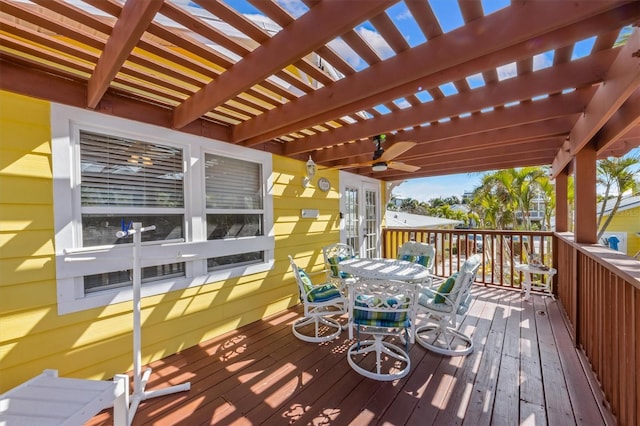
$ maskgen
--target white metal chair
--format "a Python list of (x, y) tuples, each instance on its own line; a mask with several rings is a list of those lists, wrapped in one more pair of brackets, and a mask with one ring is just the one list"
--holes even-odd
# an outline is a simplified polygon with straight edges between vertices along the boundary
[[(398, 379), (407, 375), (411, 367), (407, 344), (414, 341), (412, 329), (415, 322), (415, 303), (417, 299), (418, 285), (401, 281), (362, 278), (349, 284), (349, 337), (353, 339), (353, 331), (356, 330), (356, 341), (348, 348), (347, 357), (349, 365), (359, 374), (376, 380), (387, 381)], [(400, 338), (404, 348), (385, 339), (389, 336), (396, 336)], [(361, 333), (372, 337), (365, 340), (361, 340)]]
[(349, 245), (342, 243), (336, 243), (322, 248), (328, 279), (333, 283), (337, 285), (345, 295), (348, 282), (354, 280), (354, 277), (347, 273), (341, 271), (338, 264), (340, 261), (356, 257), (354, 249)]
[(457, 329), (457, 316), (466, 314), (471, 302), (471, 289), (481, 262), (481, 255), (473, 255), (464, 262), (459, 271), (440, 283), (439, 287), (424, 288), (420, 290), (417, 307), (417, 315), (424, 314), (428, 324), (416, 326), (415, 337), (416, 342), (427, 349), (440, 354), (453, 356), (470, 354), (473, 350), (473, 340)]
[[(423, 265), (428, 269), (430, 274), (433, 274), (436, 255), (436, 251), (433, 245), (426, 243), (411, 241), (407, 241), (399, 247), (397, 258), (400, 260), (404, 260)], [(431, 285), (432, 280), (429, 277), (423, 284), (428, 286)]]
[(329, 281), (315, 286), (309, 276), (303, 269), (299, 268), (291, 256), (288, 256), (299, 289), (300, 299), (304, 307), (304, 317), (297, 320), (292, 324), (292, 332), (299, 339), (309, 342), (325, 342), (338, 337), (342, 329), (341, 325), (333, 316), (347, 313), (346, 299), (338, 287)]

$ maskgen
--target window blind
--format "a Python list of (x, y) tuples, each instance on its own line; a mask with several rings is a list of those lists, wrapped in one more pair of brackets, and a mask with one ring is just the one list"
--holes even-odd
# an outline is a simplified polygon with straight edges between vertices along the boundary
[(212, 209), (263, 209), (261, 171), (260, 164), (211, 154), (205, 154), (205, 169), (206, 207)]
[(183, 155), (181, 149), (168, 146), (81, 131), (80, 136), (81, 166), (81, 206), (113, 206), (155, 208), (184, 208), (183, 181)]

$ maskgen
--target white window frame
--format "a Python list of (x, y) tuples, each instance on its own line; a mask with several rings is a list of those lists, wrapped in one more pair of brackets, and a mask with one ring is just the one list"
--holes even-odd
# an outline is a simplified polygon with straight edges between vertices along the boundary
[[(56, 269), (58, 304), (58, 313), (63, 314), (132, 300), (132, 290), (130, 286), (84, 294), (83, 276), (132, 268), (132, 244), (127, 244), (82, 248), (79, 231), (82, 225), (79, 184), (80, 179), (79, 129), (120, 137), (179, 147), (183, 150), (184, 172), (184, 189), (185, 241), (156, 241), (143, 244), (141, 263), (143, 267), (170, 263), (185, 262), (185, 276), (164, 279), (142, 284), (142, 298), (241, 276), (264, 272), (273, 268), (275, 243), (273, 229), (272, 158), (271, 154), (165, 128), (58, 104), (51, 103), (52, 159), (54, 187), (54, 213)], [(258, 236), (206, 241), (206, 216), (204, 198), (204, 152), (260, 163), (263, 177), (264, 236)], [(235, 254), (243, 251), (265, 251), (264, 261), (207, 272), (206, 258)]]

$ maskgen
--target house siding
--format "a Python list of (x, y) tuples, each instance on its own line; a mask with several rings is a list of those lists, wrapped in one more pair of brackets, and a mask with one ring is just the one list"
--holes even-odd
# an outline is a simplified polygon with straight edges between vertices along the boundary
[[(0, 182), (0, 358), (0, 393), (11, 388), (48, 368), (58, 369), (62, 376), (97, 379), (105, 379), (133, 369), (131, 301), (58, 316), (56, 284), (50, 114), (50, 103), (0, 90), (0, 123), (2, 127)], [(297, 304), (297, 291), (286, 255), (294, 255), (301, 265), (311, 270), (321, 270), (323, 266), (321, 246), (339, 241), (339, 213), (338, 171), (320, 170), (309, 188), (301, 187), (305, 162), (273, 155), (273, 186), (274, 224), (272, 232), (275, 238), (275, 264), (272, 270), (143, 298), (142, 303), (142, 363), (149, 363)], [(330, 179), (333, 188), (327, 192), (319, 191), (315, 184), (322, 175)], [(318, 219), (301, 219), (302, 208), (320, 210)]]
[[(636, 207), (616, 212), (616, 213), (607, 227), (606, 232), (627, 232), (627, 255), (634, 256), (640, 249), (640, 236), (636, 235), (640, 232), (640, 207)], [(608, 214), (603, 217), (603, 223), (608, 218)]]

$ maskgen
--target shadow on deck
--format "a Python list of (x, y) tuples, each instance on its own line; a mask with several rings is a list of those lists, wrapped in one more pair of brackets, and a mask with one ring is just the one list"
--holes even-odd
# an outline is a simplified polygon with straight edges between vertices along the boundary
[[(412, 372), (396, 382), (380, 382), (364, 378), (349, 368), (345, 353), (350, 344), (346, 332), (330, 343), (315, 344), (299, 341), (291, 333), (290, 325), (300, 314), (299, 308), (293, 308), (152, 364), (153, 371), (147, 390), (190, 381), (192, 390), (142, 402), (134, 419), (133, 425), (214, 424), (278, 425), (289, 424), (341, 424), (446, 425), (456, 424), (487, 425), (605, 424), (573, 346), (558, 301), (537, 294), (525, 302), (519, 292), (477, 286), (474, 290), (475, 299), (461, 326), (464, 332), (473, 336), (476, 351), (465, 357), (445, 357), (432, 353), (417, 345), (411, 347)], [(111, 424), (111, 413), (106, 411), (91, 419), (90, 425)]]

